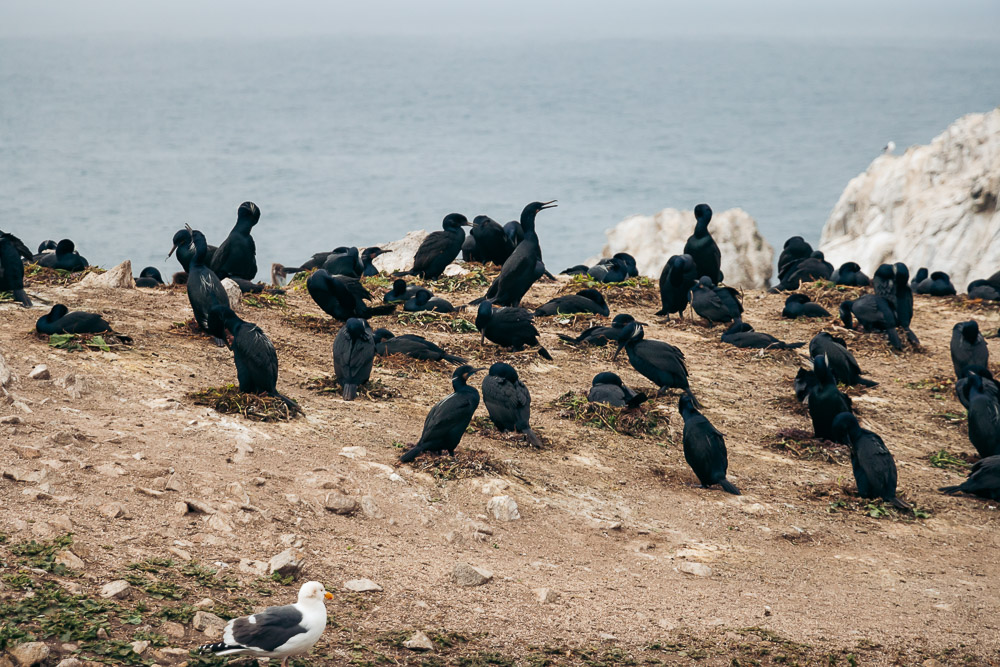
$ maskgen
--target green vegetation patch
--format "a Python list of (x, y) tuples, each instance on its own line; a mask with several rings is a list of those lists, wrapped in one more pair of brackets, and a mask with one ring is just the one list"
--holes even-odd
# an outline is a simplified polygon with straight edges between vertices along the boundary
[(589, 402), (587, 395), (571, 391), (563, 394), (553, 401), (551, 406), (559, 411), (560, 418), (573, 420), (594, 428), (598, 428), (633, 437), (661, 437), (667, 433), (669, 425), (669, 419), (666, 413), (647, 402), (635, 408), (619, 408), (600, 403)]

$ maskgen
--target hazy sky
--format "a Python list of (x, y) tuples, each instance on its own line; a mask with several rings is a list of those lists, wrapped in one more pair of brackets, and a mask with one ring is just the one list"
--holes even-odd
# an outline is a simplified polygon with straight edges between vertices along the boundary
[(904, 38), (996, 39), (1000, 18), (1000, 0), (840, 0), (821, 2), (814, 0), (703, 0), (699, 2), (672, 0), (414, 0), (368, 0), (364, 2), (313, 0), (286, 0), (278, 3), (259, 0), (3, 0), (0, 4), (0, 36), (81, 35), (116, 33), (186, 37), (215, 36), (278, 37), (331, 34), (388, 34), (494, 36), (525, 34), (559, 37), (611, 37), (714, 34), (787, 35), (792, 39), (814, 36), (884, 36)]

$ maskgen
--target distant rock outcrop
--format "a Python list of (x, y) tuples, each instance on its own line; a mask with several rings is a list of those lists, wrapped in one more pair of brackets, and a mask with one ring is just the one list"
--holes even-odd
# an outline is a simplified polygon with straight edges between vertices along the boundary
[[(657, 279), (669, 256), (681, 253), (687, 239), (694, 231), (695, 219), (692, 211), (680, 211), (672, 208), (663, 210), (653, 216), (635, 215), (627, 218), (606, 232), (607, 242), (602, 251), (602, 257), (609, 257), (618, 252), (626, 252), (635, 256), (639, 273)], [(774, 270), (774, 250), (759, 232), (756, 221), (742, 209), (731, 209), (713, 215), (709, 230), (722, 252), (722, 269), (726, 285), (747, 288), (766, 288)]]
[[(372, 262), (373, 266), (381, 272), (390, 273), (409, 270), (413, 267), (415, 255), (420, 246), (429, 233), (424, 230), (410, 231), (401, 240), (379, 244), (378, 247), (390, 252), (377, 256)], [(445, 276), (461, 275), (468, 272), (455, 261), (447, 266), (444, 272)]]
[(920, 267), (948, 272), (960, 292), (970, 280), (989, 277), (1000, 268), (1000, 216), (997, 205), (1000, 194), (1000, 112), (999, 108), (984, 114), (971, 114), (960, 118), (928, 145), (911, 147), (902, 155), (882, 155), (874, 160), (866, 171), (849, 182), (823, 229), (820, 248), (835, 267), (846, 261), (856, 261), (868, 272), (885, 262), (904, 261), (910, 266), (912, 275)]

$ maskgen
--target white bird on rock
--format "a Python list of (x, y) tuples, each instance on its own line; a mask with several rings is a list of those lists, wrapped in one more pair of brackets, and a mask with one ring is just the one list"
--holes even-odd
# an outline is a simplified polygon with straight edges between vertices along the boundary
[(325, 600), (334, 598), (320, 582), (311, 581), (302, 585), (298, 594), (298, 601), (291, 605), (270, 607), (258, 613), (232, 620), (224, 627), (223, 641), (198, 647), (199, 653), (211, 653), (219, 656), (244, 655), (262, 658), (282, 658), (281, 667), (286, 667), (290, 657), (308, 652), (320, 638), (326, 627), (327, 619)]

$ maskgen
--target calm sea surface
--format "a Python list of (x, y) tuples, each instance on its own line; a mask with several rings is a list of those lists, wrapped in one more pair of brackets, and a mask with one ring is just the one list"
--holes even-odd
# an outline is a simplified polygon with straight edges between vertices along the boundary
[(137, 271), (148, 263), (173, 273), (178, 264), (164, 261), (173, 232), (188, 222), (218, 244), (230, 230), (240, 201), (254, 200), (263, 213), (255, 232), (260, 268), (276, 261), (293, 264), (320, 250), (396, 239), (411, 229), (437, 229), (446, 213), (486, 214), (502, 223), (515, 217), (528, 201), (558, 199), (561, 206), (540, 216), (540, 235), (547, 262), (555, 272), (600, 251), (604, 230), (629, 215), (708, 202), (717, 210), (741, 206), (756, 218), (773, 246), (796, 232), (814, 241), (847, 181), (865, 168), (890, 138), (900, 147), (926, 142), (964, 113), (989, 110), (1000, 103), (1000, 42), (895, 43), (688, 38), (657, 41), (568, 41), (334, 37), (275, 41), (145, 41), (124, 38), (0, 41), (0, 228), (19, 234), (32, 248), (45, 238), (72, 237), (88, 260), (107, 267), (129, 257)]

